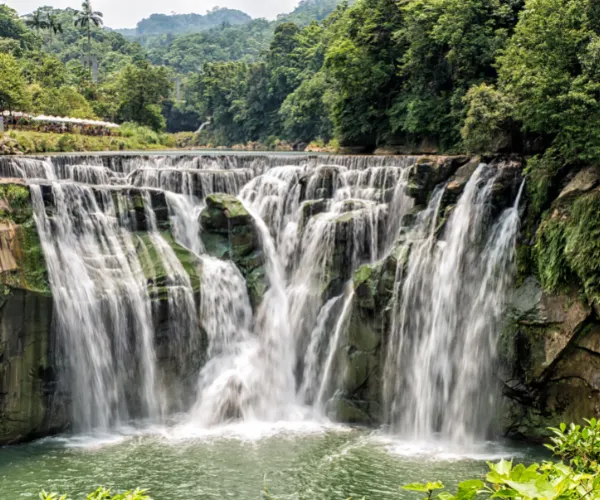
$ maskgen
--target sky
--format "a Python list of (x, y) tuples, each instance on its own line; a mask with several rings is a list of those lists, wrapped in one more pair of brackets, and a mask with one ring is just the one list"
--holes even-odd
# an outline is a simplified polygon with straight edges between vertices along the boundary
[[(139, 20), (153, 13), (177, 14), (192, 13), (204, 14), (216, 5), (244, 11), (253, 17), (265, 17), (273, 20), (278, 14), (290, 12), (297, 4), (299, 0), (92, 0), (93, 9), (104, 13), (105, 25), (112, 28), (133, 28)], [(47, 5), (57, 8), (63, 8), (70, 7), (80, 9), (81, 0), (0, 0), (0, 3), (5, 3), (16, 10), (22, 15), (29, 13), (41, 6)]]

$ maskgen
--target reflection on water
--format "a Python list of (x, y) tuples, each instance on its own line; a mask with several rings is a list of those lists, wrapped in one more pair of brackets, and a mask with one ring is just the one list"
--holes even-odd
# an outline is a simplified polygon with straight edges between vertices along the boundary
[(277, 424), (245, 423), (204, 430), (181, 426), (166, 428), (124, 428), (117, 434), (54, 438), (27, 445), (0, 449), (0, 499), (36, 498), (40, 489), (67, 492), (74, 498), (101, 485), (120, 490), (138, 486), (150, 489), (155, 500), (235, 499), (246, 500), (261, 499), (264, 484), (279, 499), (296, 499), (300, 493), (303, 499), (334, 500), (352, 498), (382, 499), (417, 498), (414, 494), (400, 490), (400, 486), (408, 482), (440, 479), (450, 488), (466, 478), (481, 477), (487, 468), (484, 460), (518, 456), (522, 460), (531, 459), (540, 451), (488, 443), (466, 450), (453, 449), (441, 443), (406, 443), (375, 432), (313, 422), (289, 423)]

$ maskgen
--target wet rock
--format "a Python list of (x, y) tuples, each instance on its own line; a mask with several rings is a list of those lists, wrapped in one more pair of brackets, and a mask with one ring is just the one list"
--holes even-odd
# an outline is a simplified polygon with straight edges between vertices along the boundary
[(492, 215), (496, 215), (506, 208), (513, 206), (523, 179), (523, 163), (519, 160), (510, 158), (505, 160), (492, 161), (491, 165), (497, 169), (497, 173), (492, 190)]
[(267, 281), (264, 267), (265, 259), (260, 243), (259, 233), (252, 217), (237, 198), (232, 195), (217, 193), (206, 197), (206, 207), (201, 214), (201, 237), (207, 253), (220, 259), (229, 260), (235, 263), (246, 279), (250, 301), (255, 310), (260, 304), (267, 288)]
[(311, 217), (315, 216), (328, 210), (329, 204), (329, 200), (323, 199), (318, 199), (316, 200), (308, 200), (303, 202), (301, 208), (301, 213), (299, 222), (298, 227), (298, 231), (302, 232)]
[(574, 177), (561, 192), (557, 199), (564, 201), (573, 197), (577, 197), (592, 190), (600, 184), (600, 166), (594, 166), (585, 168), (576, 174)]
[(415, 203), (419, 205), (426, 205), (429, 197), (434, 188), (439, 184), (445, 181), (456, 172), (458, 168), (470, 161), (468, 157), (461, 156), (449, 157), (441, 156), (439, 157), (422, 157), (417, 162), (410, 173), (407, 190), (409, 195), (415, 199)]
[(340, 384), (341, 392), (334, 397), (331, 403), (332, 412), (336, 411), (336, 418), (342, 422), (367, 424), (381, 423), (381, 395), (384, 347), (391, 321), (390, 316), (390, 304), (393, 296), (397, 267), (406, 265), (408, 254), (408, 247), (399, 246), (385, 259), (374, 264), (363, 265), (353, 275), (354, 294), (351, 314), (345, 334), (345, 341), (341, 351), (342, 363), (345, 367)]
[(299, 183), (301, 187), (302, 199), (328, 199), (332, 198), (335, 191), (338, 186), (338, 181), (341, 170), (341, 167), (324, 165), (317, 168), (314, 171), (300, 179)]
[(456, 204), (468, 182), (475, 171), (481, 163), (481, 157), (473, 157), (469, 161), (458, 168), (455, 174), (450, 179), (446, 187), (443, 205)]
[(48, 296), (24, 290), (14, 289), (4, 294), (0, 302), (0, 446), (32, 439), (64, 430), (68, 424), (68, 401), (59, 393), (53, 368), (52, 347), (54, 341), (51, 330), (53, 309), (52, 299)]
[[(385, 236), (383, 232), (386, 213), (383, 207), (374, 213), (371, 208), (347, 211), (338, 215), (330, 222), (333, 226), (334, 236), (333, 252), (331, 260), (327, 266), (326, 273), (327, 279), (324, 288), (324, 299), (327, 300), (341, 293), (344, 283), (351, 277), (352, 271), (359, 263), (370, 260), (373, 240), (382, 241)], [(329, 217), (329, 213), (324, 216)]]
[(381, 420), (381, 406), (377, 403), (373, 401), (369, 401), (359, 400), (349, 397), (342, 392), (338, 392), (326, 405), (326, 412), (331, 418), (335, 418), (338, 421), (350, 424), (371, 425), (378, 424)]
[(544, 292), (536, 278), (530, 277), (516, 291), (508, 315), (508, 327), (505, 333), (504, 354), (511, 371), (505, 376), (505, 393), (509, 401), (506, 428), (508, 434), (531, 439), (541, 439), (548, 433), (543, 429), (550, 425), (554, 426), (561, 422), (579, 421), (598, 414), (600, 409), (600, 327), (588, 303), (583, 300), (577, 289), (552, 293)]

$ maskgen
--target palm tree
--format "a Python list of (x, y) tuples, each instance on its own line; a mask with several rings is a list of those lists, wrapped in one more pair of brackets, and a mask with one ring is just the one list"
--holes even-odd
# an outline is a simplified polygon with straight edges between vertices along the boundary
[(88, 61), (90, 72), (91, 70), (91, 31), (92, 25), (98, 27), (103, 25), (103, 14), (98, 11), (93, 11), (91, 3), (91, 0), (84, 0), (82, 4), (82, 11), (76, 11), (75, 16), (74, 25), (77, 27), (83, 27), (87, 29), (88, 47)]
[(48, 13), (47, 19), (48, 19), (47, 23), (48, 27), (48, 29), (52, 31), (55, 35), (59, 33), (63, 33), (63, 28), (62, 23), (58, 20), (58, 16), (57, 15), (52, 13)]
[(32, 13), (26, 16), (25, 21), (26, 25), (38, 31), (38, 32), (43, 29), (48, 29), (49, 25), (44, 16), (44, 12), (40, 9), (38, 9)]

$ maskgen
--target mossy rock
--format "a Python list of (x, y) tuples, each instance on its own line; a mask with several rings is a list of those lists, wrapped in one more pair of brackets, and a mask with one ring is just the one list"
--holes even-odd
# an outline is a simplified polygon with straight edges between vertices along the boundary
[(259, 234), (254, 221), (252, 217), (236, 197), (228, 194), (217, 193), (207, 196), (206, 201), (207, 205), (201, 214), (201, 222), (202, 228), (201, 237), (207, 254), (220, 259), (232, 261), (238, 268), (246, 280), (250, 300), (254, 311), (260, 305), (268, 286), (265, 269), (265, 258), (261, 247)]
[(298, 227), (298, 231), (301, 233), (306, 226), (310, 218), (317, 215), (327, 211), (329, 204), (329, 200), (323, 199), (319, 199), (315, 200), (308, 200), (303, 202), (301, 206), (301, 213), (299, 222)]
[(51, 292), (48, 281), (47, 269), (32, 209), (29, 187), (17, 180), (5, 179), (0, 185), (0, 283), (9, 287), (33, 291), (49, 296)]
[(24, 290), (13, 289), (8, 296), (4, 296), (0, 309), (0, 446), (33, 439), (64, 430), (68, 424), (68, 399), (59, 393), (54, 367), (56, 353), (51, 350), (56, 341), (52, 336), (52, 325), (53, 305), (51, 297)]
[(326, 406), (326, 412), (329, 417), (341, 422), (349, 424), (368, 425), (374, 425), (381, 422), (381, 406), (377, 403), (373, 401), (355, 399), (339, 390), (328, 402)]
[(208, 231), (228, 234), (235, 226), (246, 226), (254, 224), (252, 218), (241, 202), (235, 196), (222, 193), (215, 193), (209, 195), (205, 198), (206, 206), (201, 215), (201, 219), (203, 228)]
[[(161, 254), (153, 242), (150, 234), (143, 232), (134, 233), (134, 239), (136, 251), (145, 277), (147, 281), (150, 297), (154, 300), (165, 301), (168, 297), (168, 277)], [(199, 296), (201, 289), (201, 260), (194, 254), (174, 241), (172, 235), (167, 232), (159, 233), (173, 250), (173, 251), (188, 275), (195, 295)]]
[(419, 158), (411, 171), (409, 175), (407, 190), (409, 196), (414, 197), (416, 204), (426, 204), (433, 189), (439, 184), (446, 181), (449, 177), (455, 173), (457, 169), (469, 161), (468, 157), (459, 156), (455, 157), (442, 157), (423, 157)]
[(596, 188), (580, 196), (575, 197), (568, 203), (564, 203), (564, 198), (556, 201), (551, 209), (544, 217), (537, 232), (534, 256), (542, 285), (546, 290), (555, 291), (572, 285), (579, 286), (583, 289), (590, 303), (596, 306), (600, 303), (600, 188)]

